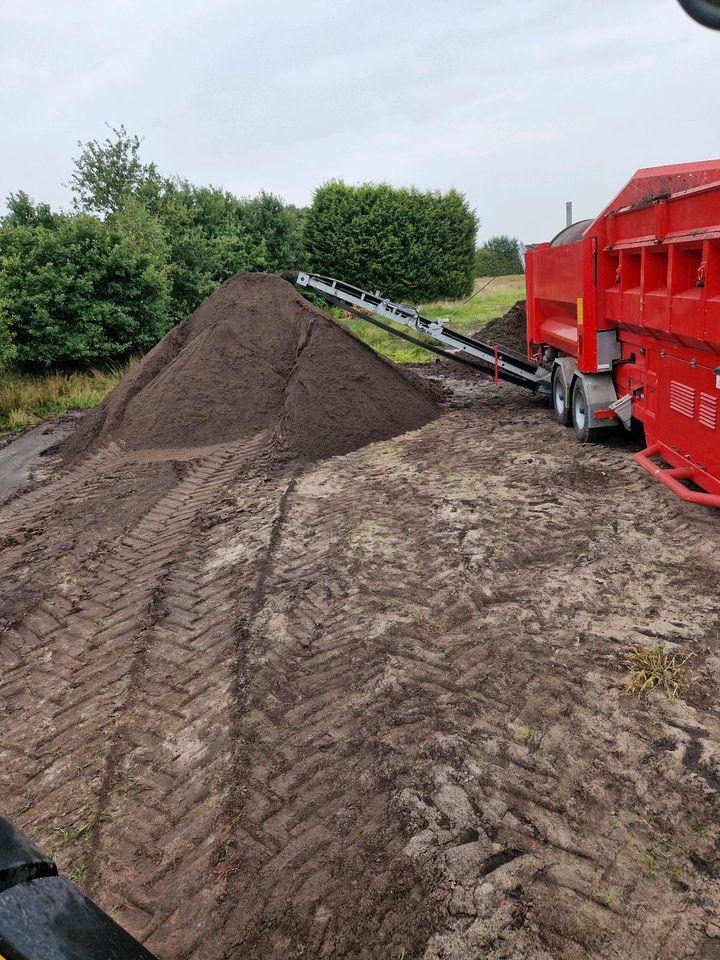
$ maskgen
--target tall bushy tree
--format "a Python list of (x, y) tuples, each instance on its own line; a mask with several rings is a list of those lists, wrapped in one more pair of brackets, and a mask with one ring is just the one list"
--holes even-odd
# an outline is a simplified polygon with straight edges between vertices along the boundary
[(125, 127), (113, 128), (108, 125), (112, 135), (107, 137), (103, 141), (91, 140), (84, 143), (77, 141), (82, 153), (74, 160), (74, 169), (68, 184), (74, 195), (74, 204), (76, 208), (105, 218), (121, 209), (129, 196), (142, 196), (150, 203), (162, 192), (166, 182), (154, 163), (144, 164), (139, 154), (142, 141), (138, 136), (129, 134)]
[(8, 309), (9, 305), (3, 301), (0, 295), (0, 373), (16, 359), (17, 352), (14, 340), (8, 322)]
[(56, 223), (58, 215), (52, 213), (49, 204), (41, 203), (35, 203), (26, 192), (21, 190), (15, 194), (10, 193), (6, 201), (8, 212), (6, 216), (1, 220), (5, 227), (19, 226), (42, 226), (51, 227)]
[(157, 214), (168, 249), (168, 266), (171, 285), (171, 309), (175, 323), (191, 312), (228, 277), (240, 271), (261, 271), (268, 268), (267, 247), (262, 236), (252, 235), (243, 220), (242, 201), (225, 191), (210, 187), (195, 187), (186, 183), (169, 184), (157, 207)]
[(122, 127), (110, 128), (111, 134), (104, 141), (92, 140), (82, 145), (70, 182), (76, 208), (97, 214), (108, 221), (114, 220), (140, 241), (142, 250), (151, 244), (153, 256), (165, 256), (167, 273), (171, 284), (171, 315), (176, 322), (191, 311), (225, 279), (238, 271), (278, 270), (304, 267), (300, 210), (265, 192), (253, 198), (239, 198), (224, 190), (211, 187), (197, 187), (181, 179), (163, 177), (153, 163), (145, 163), (140, 157), (141, 139)]
[(519, 255), (518, 240), (507, 235), (497, 235), (489, 238), (476, 252), (475, 267), (476, 276), (500, 276), (520, 274), (523, 270)]
[(275, 195), (262, 191), (258, 196), (250, 198), (241, 198), (239, 206), (239, 215), (248, 233), (255, 241), (264, 243), (267, 261), (267, 269), (273, 272), (290, 269), (304, 269), (306, 256), (303, 243), (302, 224), (304, 211), (285, 202)]
[(84, 213), (73, 216), (55, 215), (51, 223), (16, 223), (11, 214), (0, 227), (0, 316), (12, 334), (18, 361), (32, 365), (88, 365), (146, 350), (168, 330), (169, 283), (160, 265), (149, 255), (137, 249), (134, 241), (115, 226), (106, 225)]
[(399, 300), (418, 301), (464, 296), (472, 290), (477, 219), (463, 195), (454, 190), (444, 193), (394, 188), (386, 184), (347, 185), (341, 182), (330, 182), (317, 189), (304, 221), (304, 237), (308, 258), (314, 270), (363, 286), (381, 290), (384, 294)]

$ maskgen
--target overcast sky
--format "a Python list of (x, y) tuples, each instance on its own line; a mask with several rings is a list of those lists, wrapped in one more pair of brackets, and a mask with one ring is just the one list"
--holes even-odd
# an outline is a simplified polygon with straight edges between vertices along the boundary
[(314, 187), (331, 178), (464, 191), (481, 219), (480, 238), (507, 232), (529, 242), (549, 239), (564, 223), (564, 202), (574, 200), (576, 219), (596, 214), (639, 166), (720, 157), (720, 36), (691, 22), (673, 0), (304, 0), (0, 0), (0, 194), (21, 189), (56, 206), (69, 205), (68, 181), (78, 139), (103, 138), (105, 120), (144, 137), (143, 157), (198, 184), (213, 183), (245, 196), (264, 189), (297, 204), (309, 204)]

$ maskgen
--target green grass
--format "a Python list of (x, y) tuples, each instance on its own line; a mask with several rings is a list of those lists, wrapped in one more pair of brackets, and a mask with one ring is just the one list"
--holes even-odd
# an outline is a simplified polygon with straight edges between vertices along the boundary
[[(518, 300), (525, 298), (525, 282), (523, 276), (509, 276), (495, 279), (489, 286), (470, 300), (444, 301), (419, 305), (418, 309), (422, 315), (432, 319), (444, 319), (450, 327), (464, 333), (473, 333), (482, 328), (489, 320), (502, 315)], [(416, 363), (431, 362), (435, 355), (428, 351), (395, 337), (365, 321), (353, 318), (342, 321), (350, 330), (379, 353), (398, 363)], [(474, 287), (477, 292), (488, 280), (483, 278), (478, 278)], [(422, 339), (421, 335), (408, 331)], [(397, 325), (398, 330), (405, 329)]]
[(28, 428), (49, 417), (60, 415), (72, 409), (93, 407), (100, 403), (127, 372), (135, 361), (131, 361), (85, 372), (55, 372), (44, 375), (32, 375), (11, 369), (0, 373), (0, 435)]

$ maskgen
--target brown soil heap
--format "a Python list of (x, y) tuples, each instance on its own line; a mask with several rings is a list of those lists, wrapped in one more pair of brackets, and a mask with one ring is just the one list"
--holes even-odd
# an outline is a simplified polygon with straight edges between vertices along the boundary
[(472, 335), (478, 339), (506, 347), (525, 356), (527, 351), (526, 338), (526, 301), (522, 300), (515, 303), (504, 316), (492, 320), (481, 330)]
[(276, 449), (282, 455), (305, 461), (341, 454), (365, 444), (417, 428), (439, 414), (435, 404), (395, 366), (380, 357), (334, 321), (305, 301), (289, 283), (269, 275), (239, 274), (231, 278), (172, 331), (129, 372), (98, 409), (87, 414), (72, 437), (60, 448), (66, 460), (75, 460), (99, 446), (115, 441), (135, 450), (199, 447), (250, 437), (262, 430), (273, 430)]

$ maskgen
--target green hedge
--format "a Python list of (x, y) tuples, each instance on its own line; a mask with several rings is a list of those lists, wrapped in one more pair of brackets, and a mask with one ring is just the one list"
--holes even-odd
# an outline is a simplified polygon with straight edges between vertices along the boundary
[(34, 367), (90, 367), (147, 350), (175, 324), (191, 312), (228, 277), (237, 272), (312, 269), (372, 288), (401, 301), (426, 301), (464, 296), (472, 291), (477, 219), (462, 194), (452, 190), (444, 194), (370, 184), (354, 187), (332, 181), (317, 190), (310, 210), (300, 210), (267, 193), (246, 199), (214, 187), (198, 187), (176, 177), (163, 177), (154, 164), (141, 161), (141, 139), (119, 126), (105, 140), (83, 143), (71, 179), (74, 213), (56, 213), (21, 192), (8, 196), (8, 213), (0, 219), (0, 367), (12, 361)]
[(0, 222), (0, 367), (15, 358), (22, 365), (87, 367), (147, 350), (174, 325), (190, 313), (226, 279), (239, 271), (274, 271), (285, 267), (304, 268), (301, 229), (301, 212), (268, 193), (244, 200), (220, 189), (167, 181), (162, 189), (148, 200), (135, 193), (126, 195), (121, 206), (102, 220), (88, 213), (53, 213), (46, 204), (34, 204), (25, 193), (9, 196), (9, 212)]
[(11, 332), (18, 362), (35, 366), (71, 365), (85, 366), (149, 349), (168, 330), (169, 284), (166, 276), (150, 256), (138, 251), (131, 240), (87, 214), (71, 216), (55, 215), (46, 223), (17, 223), (10, 216), (0, 231), (0, 323)]
[(330, 182), (317, 189), (304, 222), (304, 234), (307, 256), (313, 270), (370, 289), (376, 289), (395, 300), (417, 302), (464, 296), (472, 292), (477, 219), (463, 195), (454, 190), (444, 194), (413, 189), (397, 189), (385, 184), (352, 186), (339, 182)]

